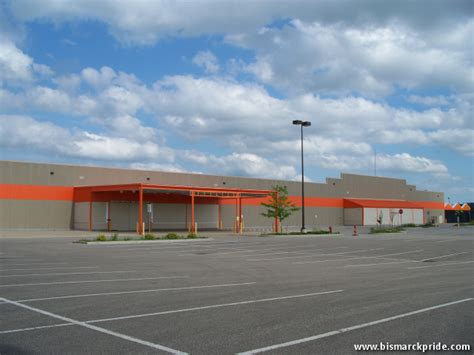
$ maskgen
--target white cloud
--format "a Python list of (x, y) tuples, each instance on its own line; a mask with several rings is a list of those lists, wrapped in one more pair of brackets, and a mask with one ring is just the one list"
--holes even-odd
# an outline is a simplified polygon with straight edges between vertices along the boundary
[(192, 61), (194, 64), (204, 69), (206, 73), (216, 74), (220, 69), (219, 64), (217, 57), (211, 52), (209, 51), (199, 51), (195, 56)]
[(444, 96), (427, 96), (411, 95), (407, 98), (408, 102), (419, 104), (427, 106), (445, 106), (450, 104), (450, 99)]
[(132, 169), (157, 171), (176, 172), (188, 172), (185, 170), (181, 167), (177, 165), (169, 164), (147, 163), (133, 163), (128, 166)]
[(124, 138), (116, 137), (110, 137), (86, 132), (84, 132), (75, 138), (72, 144), (74, 151), (71, 155), (93, 159), (108, 160), (115, 160), (124, 161), (146, 159), (157, 159), (160, 155), (160, 150), (158, 146), (151, 142), (145, 142), (141, 143)]
[(296, 170), (293, 166), (282, 164), (278, 164), (255, 154), (245, 153), (233, 153), (229, 155), (217, 156), (210, 154), (206, 154), (199, 152), (192, 152), (188, 151), (183, 155), (183, 159), (192, 163), (197, 164), (220, 174), (224, 175), (245, 176), (275, 179), (287, 179), (294, 180), (297, 176)]
[[(243, 70), (253, 73), (261, 82), (275, 86), (295, 95), (306, 91), (335, 94), (345, 94), (357, 92), (367, 96), (381, 96), (389, 94), (397, 87), (411, 89), (429, 87), (446, 87), (456, 92), (469, 92), (474, 84), (472, 61), (469, 49), (471, 39), (466, 36), (462, 37), (463, 45), (458, 44), (456, 48), (436, 42), (431, 35), (411, 29), (398, 22), (381, 25), (354, 26), (346, 23), (326, 24), (319, 22), (308, 22), (296, 19), (281, 28), (268, 28), (264, 31), (246, 31), (238, 35), (227, 35), (227, 42), (256, 52), (256, 59)], [(457, 26), (472, 29), (474, 21), (467, 21)]]
[(0, 86), (8, 84), (11, 85), (16, 85), (31, 82), (35, 79), (35, 75), (42, 77), (49, 76), (53, 73), (50, 68), (42, 64), (34, 63), (32, 58), (21, 51), (14, 43), (0, 35)]
[(79, 75), (75, 74), (69, 74), (67, 75), (59, 76), (53, 79), (53, 81), (58, 87), (58, 88), (67, 92), (73, 92), (77, 90), (80, 86), (81, 84), (81, 78)]
[[(462, 30), (457, 30), (455, 25), (467, 18), (471, 12), (472, 6), (469, 0), (456, 0), (448, 2), (440, 0), (409, 2), (381, 2), (374, 0), (363, 0), (355, 2), (347, 0), (333, 2), (319, 1), (277, 1), (265, 0), (243, 3), (237, 0), (220, 1), (204, 0), (197, 2), (156, 0), (152, 1), (146, 0), (127, 1), (105, 0), (98, 2), (86, 0), (76, 0), (72, 6), (69, 2), (50, 0), (36, 1), (16, 0), (7, 2), (8, 7), (16, 19), (24, 21), (47, 20), (57, 23), (69, 21), (92, 20), (102, 21), (109, 26), (111, 33), (124, 43), (152, 44), (162, 37), (175, 36), (197, 36), (205, 34), (217, 35), (225, 33), (236, 33), (263, 26), (279, 18), (299, 18), (308, 22), (320, 22), (325, 24), (342, 23), (353, 25), (372, 24), (377, 25), (397, 21), (401, 21), (409, 26), (426, 31), (440, 25), (444, 28), (455, 29), (456, 33), (444, 41), (455, 46), (462, 37)], [(443, 37), (450, 31), (443, 31)], [(438, 21), (425, 20), (434, 18)]]
[(70, 150), (69, 146), (71, 138), (71, 133), (66, 129), (49, 122), (40, 122), (26, 116), (14, 115), (0, 115), (0, 145), (4, 147), (10, 147), (27, 148), (33, 150), (37, 149), (49, 152), (55, 151), (61, 153), (66, 153)]
[(10, 147), (58, 153), (64, 156), (84, 158), (99, 160), (124, 161), (133, 160), (137, 161), (151, 159), (166, 161), (174, 161), (173, 151), (166, 147), (160, 147), (151, 141), (141, 142), (126, 138), (109, 136), (78, 130), (70, 130), (56, 125), (50, 122), (39, 121), (27, 116), (9, 115), (0, 115), (0, 144), (5, 147)]
[(109, 67), (104, 66), (99, 71), (89, 67), (82, 70), (81, 72), (81, 76), (84, 82), (93, 87), (97, 89), (102, 89), (111, 85), (112, 81), (117, 75), (115, 71)]
[(399, 171), (423, 173), (447, 173), (448, 171), (447, 167), (441, 162), (436, 160), (432, 160), (424, 157), (414, 156), (407, 153), (400, 153), (402, 154), (388, 155), (377, 155), (377, 168), (389, 171)]

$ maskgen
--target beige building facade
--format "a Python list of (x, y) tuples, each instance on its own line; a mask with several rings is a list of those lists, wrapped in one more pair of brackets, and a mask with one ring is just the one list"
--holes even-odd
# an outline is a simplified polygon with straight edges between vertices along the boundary
[[(211, 191), (269, 191), (276, 185), (286, 186), (292, 201), (297, 205), (301, 205), (301, 182), (272, 179), (260, 179), (184, 173), (151, 171), (69, 165), (0, 161), (0, 229), (88, 229), (92, 226), (94, 230), (135, 230), (140, 216), (139, 199), (134, 197), (133, 191), (125, 193), (116, 190), (114, 195), (91, 201), (79, 193), (85, 187), (116, 186), (130, 184), (141, 184), (145, 186), (186, 186), (190, 192), (182, 191), (177, 195), (171, 190), (163, 188), (155, 194), (145, 189), (141, 219), (147, 226), (152, 221), (153, 230), (188, 230), (194, 214), (194, 221), (200, 229), (217, 229), (234, 230), (236, 223), (236, 200), (223, 192), (207, 199), (197, 194), (192, 214), (190, 193), (198, 188), (207, 188)], [(382, 214), (382, 224), (424, 223), (433, 220), (440, 222), (444, 213), (444, 196), (442, 192), (421, 191), (402, 179), (346, 174), (341, 174), (340, 178), (327, 178), (324, 183), (305, 182), (305, 218), (308, 229), (340, 225), (374, 225)], [(260, 215), (265, 210), (260, 204), (264, 196), (244, 198), (241, 205), (243, 231), (271, 230), (274, 226), (274, 221)], [(302, 211), (298, 211), (284, 222), (283, 228), (297, 229), (300, 225)]]

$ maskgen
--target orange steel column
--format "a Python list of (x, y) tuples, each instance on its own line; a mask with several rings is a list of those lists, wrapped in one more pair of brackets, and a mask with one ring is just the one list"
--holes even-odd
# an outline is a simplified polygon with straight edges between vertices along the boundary
[(93, 196), (93, 195), (92, 191), (90, 195), (89, 206), (89, 231), (92, 231), (93, 227), (92, 216)]
[(143, 186), (140, 185), (139, 190), (139, 222), (138, 231), (141, 236), (143, 233)]
[(221, 206), (220, 199), (218, 199), (218, 214), (217, 229), (221, 229)]
[(275, 232), (278, 233), (279, 231), (279, 227), (278, 212), (279, 214), (278, 205), (278, 201), (279, 195), (277, 191), (276, 193), (276, 199), (277, 203), (275, 207)]
[(195, 233), (195, 194), (193, 190), (191, 193), (191, 232)]
[(110, 209), (111, 205), (111, 201), (106, 202), (108, 203), (108, 207), (107, 212), (108, 212), (107, 219), (107, 225), (108, 231), (111, 231), (111, 226), (112, 228), (111, 221), (111, 213)]
[(239, 228), (239, 233), (242, 233), (242, 229), (243, 225), (242, 220), (242, 199), (239, 195), (239, 224), (238, 222)]
[(238, 230), (238, 210), (239, 212), (238, 203), (238, 198), (236, 198), (235, 201), (236, 212), (235, 217), (235, 221), (234, 223), (235, 227), (235, 231), (236, 233), (240, 232)]

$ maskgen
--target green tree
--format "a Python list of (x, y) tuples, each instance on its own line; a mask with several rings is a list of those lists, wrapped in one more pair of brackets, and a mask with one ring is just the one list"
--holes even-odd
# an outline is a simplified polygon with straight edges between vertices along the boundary
[(267, 211), (260, 214), (263, 216), (269, 218), (273, 218), (277, 217), (279, 221), (280, 229), (281, 230), (282, 221), (289, 217), (292, 213), (300, 209), (294, 205), (294, 203), (289, 200), (287, 188), (284, 186), (277, 185), (272, 187), (273, 191), (269, 203), (262, 202), (260, 206), (266, 207)]

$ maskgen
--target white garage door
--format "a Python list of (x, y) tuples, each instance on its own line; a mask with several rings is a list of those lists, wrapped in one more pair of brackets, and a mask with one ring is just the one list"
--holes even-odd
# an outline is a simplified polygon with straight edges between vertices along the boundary
[[(364, 208), (364, 225), (377, 225), (377, 219), (381, 219), (383, 225), (395, 225), (410, 224), (412, 223), (417, 224), (423, 224), (423, 209), (393, 208)], [(401, 209), (403, 212), (401, 215), (399, 212)]]

